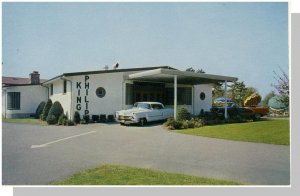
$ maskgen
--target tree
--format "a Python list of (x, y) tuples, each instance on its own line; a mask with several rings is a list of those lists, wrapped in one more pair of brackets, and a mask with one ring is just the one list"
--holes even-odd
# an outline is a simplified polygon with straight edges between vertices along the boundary
[(246, 92), (246, 87), (243, 81), (241, 82), (236, 81), (231, 85), (227, 85), (231, 88), (228, 91), (228, 97), (235, 103), (241, 106), (243, 106), (243, 100), (245, 96)]
[(276, 79), (277, 84), (271, 84), (277, 91), (279, 93), (280, 97), (280, 102), (281, 100), (284, 104), (289, 105), (289, 78), (287, 74), (283, 71), (281, 67), (279, 67), (281, 74), (280, 72), (280, 76), (276, 71), (273, 71), (274, 77), (275, 81)]
[(271, 98), (275, 96), (275, 92), (273, 91), (272, 91), (268, 93), (264, 98), (262, 102), (262, 105), (266, 107), (268, 106), (268, 103)]
[(185, 70), (189, 72), (201, 73), (205, 73), (206, 72), (202, 69), (197, 69), (197, 71), (192, 67), (190, 67)]
[(224, 95), (224, 88), (223, 88), (221, 83), (217, 83), (219, 84), (213, 84), (213, 89), (212, 93), (213, 99), (214, 100), (217, 98), (225, 96)]
[(243, 104), (247, 98), (255, 93), (259, 94), (258, 93), (257, 90), (253, 87), (246, 87), (245, 94), (243, 98)]
[(258, 93), (257, 90), (253, 87), (246, 87), (246, 86), (243, 81), (241, 82), (236, 81), (231, 85), (227, 85), (231, 88), (228, 91), (228, 97), (235, 103), (241, 106), (244, 106), (244, 102), (247, 98), (248, 97), (255, 93), (259, 94)]

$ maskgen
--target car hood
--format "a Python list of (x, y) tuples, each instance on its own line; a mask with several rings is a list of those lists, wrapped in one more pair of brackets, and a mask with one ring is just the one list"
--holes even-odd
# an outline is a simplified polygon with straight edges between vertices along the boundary
[(132, 109), (117, 111), (117, 112), (119, 115), (123, 115), (127, 116), (128, 115), (132, 115), (134, 113), (138, 113), (142, 112), (149, 111), (148, 109), (140, 108), (132, 108)]

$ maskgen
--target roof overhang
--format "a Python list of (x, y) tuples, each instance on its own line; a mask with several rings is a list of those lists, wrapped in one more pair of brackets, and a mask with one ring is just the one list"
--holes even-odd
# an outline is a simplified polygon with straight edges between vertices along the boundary
[(157, 69), (146, 71), (144, 71), (127, 75), (126, 79), (133, 80), (149, 82), (158, 82), (173, 83), (175, 74), (177, 77), (178, 83), (181, 84), (193, 84), (191, 85), (203, 84), (216, 83), (228, 81), (226, 82), (233, 82), (238, 80), (238, 78), (234, 77), (225, 76), (208, 74), (202, 73), (196, 73), (192, 72), (175, 70), (167, 69), (159, 68), (161, 69)]

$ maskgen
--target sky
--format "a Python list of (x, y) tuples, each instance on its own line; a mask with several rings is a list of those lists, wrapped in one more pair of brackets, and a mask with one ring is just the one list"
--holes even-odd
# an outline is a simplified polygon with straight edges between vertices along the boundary
[(288, 54), (288, 3), (283, 3), (2, 3), (2, 74), (6, 76), (27, 77), (34, 70), (39, 71), (42, 78), (49, 79), (63, 73), (93, 70), (102, 70), (106, 64), (111, 67), (118, 62), (121, 68), (126, 68), (156, 66), (163, 66), (167, 65), (182, 70), (191, 67), (204, 70), (209, 74), (214, 74), (238, 77), (240, 81), (244, 81), (246, 85), (256, 88), (263, 97), (274, 88), (270, 84), (275, 83), (273, 71), (280, 73), (279, 65), (288, 74), (289, 61)]

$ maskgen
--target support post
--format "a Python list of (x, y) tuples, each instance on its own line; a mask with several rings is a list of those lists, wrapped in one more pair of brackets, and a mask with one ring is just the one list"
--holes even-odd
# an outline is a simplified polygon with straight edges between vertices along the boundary
[(225, 85), (224, 89), (225, 93), (224, 91), (225, 102), (224, 106), (225, 108), (225, 112), (224, 115), (226, 120), (228, 118), (227, 107), (227, 80), (225, 80)]
[(176, 121), (177, 111), (177, 75), (174, 75), (174, 118)]

